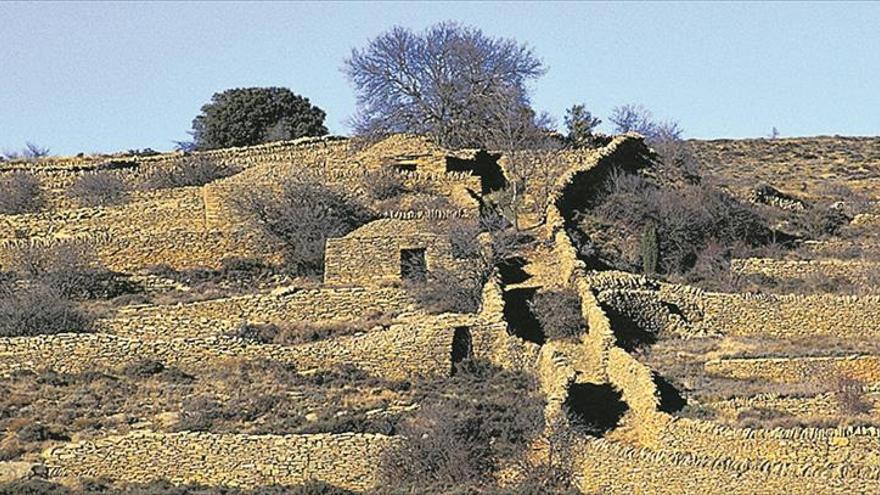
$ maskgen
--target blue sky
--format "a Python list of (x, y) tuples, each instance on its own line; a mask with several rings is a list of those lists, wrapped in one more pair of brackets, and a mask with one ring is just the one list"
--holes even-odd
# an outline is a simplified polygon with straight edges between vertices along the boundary
[(658, 118), (678, 120), (690, 138), (764, 136), (775, 126), (785, 136), (830, 134), (879, 135), (880, 125), (880, 2), (852, 3), (694, 3), (480, 3), (476, 2), (384, 3), (104, 3), (0, 3), (0, 150), (20, 148), (28, 139), (63, 154), (144, 148), (171, 149), (173, 139), (185, 139), (193, 117), (214, 92), (240, 86), (287, 86), (327, 111), (327, 125), (334, 133), (346, 133), (345, 119), (354, 109), (354, 95), (339, 67), (352, 48), (362, 46), (373, 36), (397, 24), (419, 29), (445, 19), (478, 26), (490, 35), (511, 37), (530, 44), (550, 69), (534, 86), (534, 106), (560, 118), (571, 103), (583, 102), (603, 119), (615, 105), (634, 102), (650, 107)]

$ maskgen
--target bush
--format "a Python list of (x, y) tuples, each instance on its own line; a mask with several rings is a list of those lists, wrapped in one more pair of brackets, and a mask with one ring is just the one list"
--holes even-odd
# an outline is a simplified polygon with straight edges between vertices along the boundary
[(488, 267), (480, 260), (475, 260), (475, 266), (455, 270), (437, 267), (427, 273), (423, 280), (407, 280), (404, 284), (405, 289), (416, 299), (425, 310), (431, 313), (474, 313), (478, 311), (482, 300), (482, 290), (485, 283), (488, 279), (489, 272)]
[(278, 140), (289, 140), (307, 136), (321, 136), (328, 133), (324, 124), (325, 112), (310, 103), (308, 99), (295, 94), (290, 89), (277, 87), (261, 88), (255, 87), (230, 89), (213, 95), (211, 101), (201, 108), (201, 112), (192, 122), (194, 144), (197, 149), (202, 150), (239, 146), (247, 146)]
[(17, 171), (0, 175), (0, 210), (0, 214), (20, 214), (36, 212), (41, 208), (42, 204), (41, 192), (39, 180), (31, 173)]
[(124, 201), (127, 195), (128, 188), (126, 184), (115, 175), (109, 172), (89, 172), (79, 177), (76, 181), (67, 191), (67, 196), (73, 200), (79, 207), (92, 207), (118, 204)]
[(325, 242), (329, 238), (343, 236), (373, 219), (372, 213), (354, 199), (328, 188), (317, 182), (304, 182), (289, 179), (282, 187), (280, 196), (269, 193), (258, 194), (246, 193), (235, 199), (236, 208), (242, 213), (253, 218), (265, 233), (283, 242), (287, 247), (287, 262), (294, 272), (301, 275), (320, 275), (323, 271)]
[(767, 221), (751, 206), (738, 201), (727, 193), (707, 183), (659, 186), (641, 175), (622, 172), (610, 174), (606, 182), (605, 190), (595, 207), (580, 216), (581, 230), (585, 233), (602, 233), (605, 246), (599, 246), (611, 266), (621, 269), (634, 271), (640, 268), (638, 241), (648, 225), (654, 223), (659, 253), (657, 273), (684, 275), (693, 269), (701, 252), (712, 243), (729, 246), (739, 245), (749, 247), (766, 245), (773, 241), (774, 233), (768, 226)]
[(63, 333), (78, 333), (91, 331), (91, 321), (88, 317), (56, 292), (44, 287), (38, 286), (16, 291), (7, 295), (0, 295), (0, 337), (16, 337)]
[(526, 375), (503, 371), (481, 362), (465, 362), (460, 364), (455, 375), (443, 380), (415, 384), (415, 390), (423, 390), (422, 406), (415, 417), (401, 425), (401, 431), (408, 441), (399, 448), (388, 452), (383, 460), (381, 472), (389, 492), (439, 494), (454, 489), (483, 489), (493, 484), (492, 472), (500, 466), (521, 455), (543, 428), (543, 404), (534, 379)]
[(108, 299), (141, 291), (141, 288), (103, 267), (92, 252), (87, 247), (76, 244), (62, 244), (54, 246), (46, 247), (35, 245), (23, 245), (13, 249), (12, 262), (7, 268), (22, 278), (42, 284), (57, 292), (63, 297), (73, 299)]
[(843, 414), (852, 416), (863, 415), (871, 413), (873, 407), (872, 403), (865, 398), (865, 388), (864, 384), (857, 380), (844, 376), (836, 378), (833, 396)]
[(146, 189), (159, 189), (183, 187), (201, 186), (236, 173), (240, 170), (235, 167), (225, 165), (212, 158), (201, 155), (187, 156), (176, 162), (172, 166), (165, 168), (158, 167), (151, 169), (143, 180), (142, 187)]
[(370, 196), (374, 199), (378, 201), (393, 199), (403, 194), (406, 190), (400, 175), (390, 170), (377, 170), (366, 175), (364, 183)]
[(546, 339), (555, 339), (576, 338), (583, 334), (585, 329), (585, 321), (581, 313), (580, 298), (575, 291), (568, 289), (552, 292), (537, 292), (529, 303), (529, 307), (541, 326)]

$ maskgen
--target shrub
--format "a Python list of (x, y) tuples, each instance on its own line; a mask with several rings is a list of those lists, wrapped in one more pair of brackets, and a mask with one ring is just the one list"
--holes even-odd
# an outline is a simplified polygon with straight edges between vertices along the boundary
[(711, 243), (732, 246), (737, 244), (748, 247), (765, 245), (773, 242), (774, 236), (765, 219), (751, 206), (738, 201), (727, 193), (704, 182), (697, 184), (681, 184), (676, 187), (659, 186), (641, 175), (619, 172), (610, 175), (606, 182), (605, 189), (594, 208), (581, 214), (581, 229), (585, 232), (602, 232), (605, 242), (602, 250), (613, 266), (622, 269), (636, 270), (639, 249), (635, 242), (649, 223), (655, 223), (659, 252), (657, 273), (684, 275), (692, 270), (700, 253)]
[(89, 248), (78, 244), (62, 244), (54, 246), (45, 247), (38, 245), (22, 245), (13, 249), (14, 255), (8, 269), (20, 277), (40, 283), (56, 291), (63, 297), (73, 299), (108, 299), (141, 291), (139, 287), (103, 267)]
[(109, 172), (89, 172), (79, 177), (76, 181), (67, 191), (67, 196), (73, 200), (78, 206), (85, 207), (106, 206), (120, 203), (126, 199), (128, 186), (115, 175)]
[(0, 295), (0, 337), (14, 337), (73, 332), (77, 333), (91, 331), (91, 323), (89, 318), (56, 292), (44, 287), (38, 286), (16, 291), (7, 295)]
[(871, 402), (865, 399), (864, 394), (864, 384), (854, 379), (844, 376), (842, 376), (836, 379), (833, 395), (842, 413), (846, 415), (860, 415), (869, 414), (872, 410), (873, 406)]
[(405, 289), (430, 313), (474, 313), (479, 310), (482, 299), (482, 288), (488, 278), (488, 268), (481, 260), (477, 260), (474, 264), (479, 266), (463, 267), (456, 270), (438, 267), (431, 270), (423, 280), (407, 280), (404, 284)]
[(540, 324), (546, 339), (557, 339), (574, 338), (580, 336), (585, 331), (585, 322), (580, 309), (580, 298), (576, 292), (569, 289), (550, 292), (538, 292), (528, 304), (530, 309)]
[(16, 214), (31, 213), (39, 210), (42, 205), (41, 193), (39, 180), (31, 173), (17, 171), (0, 175), (0, 210), (0, 214)]
[(401, 425), (401, 432), (409, 440), (399, 448), (389, 451), (383, 459), (381, 473), (386, 485), (392, 493), (448, 493), (452, 489), (482, 489), (492, 485), (492, 471), (509, 460), (517, 458), (527, 447), (529, 441), (539, 434), (543, 426), (543, 404), (534, 379), (526, 375), (504, 371), (481, 362), (460, 363), (457, 374), (447, 379), (416, 384), (414, 389), (423, 391), (422, 405), (416, 416)]
[(288, 265), (297, 273), (303, 275), (320, 275), (323, 271), (324, 251), (327, 238), (344, 236), (372, 219), (373, 215), (361, 204), (355, 200), (316, 182), (303, 182), (289, 179), (282, 187), (280, 197), (271, 193), (241, 195), (235, 199), (236, 208), (242, 213), (251, 217), (265, 233), (283, 242), (287, 247)]
[(225, 165), (214, 159), (203, 155), (191, 155), (185, 157), (166, 168), (157, 167), (150, 169), (142, 183), (142, 187), (146, 189), (158, 189), (184, 187), (201, 186), (236, 173), (240, 170), (231, 166)]
[(392, 199), (400, 196), (406, 191), (406, 187), (398, 174), (390, 170), (383, 169), (368, 173), (365, 177), (365, 185), (368, 192), (373, 199), (380, 201)]

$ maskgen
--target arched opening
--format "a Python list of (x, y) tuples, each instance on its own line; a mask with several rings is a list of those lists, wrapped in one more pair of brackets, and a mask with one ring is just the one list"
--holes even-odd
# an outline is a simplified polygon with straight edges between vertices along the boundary
[(456, 327), (454, 330), (451, 353), (451, 359), (452, 365), (451, 374), (454, 375), (459, 364), (472, 359), (473, 357), (472, 337), (468, 327)]

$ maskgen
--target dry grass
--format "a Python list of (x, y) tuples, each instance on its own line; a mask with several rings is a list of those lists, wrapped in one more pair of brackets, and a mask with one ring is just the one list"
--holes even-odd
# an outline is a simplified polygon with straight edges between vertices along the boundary
[(90, 372), (78, 374), (38, 373), (19, 373), (0, 382), (0, 459), (30, 458), (53, 443), (73, 438), (94, 438), (146, 427), (164, 431), (194, 430), (248, 433), (302, 433), (355, 431), (390, 433), (397, 420), (396, 414), (376, 414), (388, 407), (411, 403), (413, 399), (409, 384), (388, 382), (370, 377), (353, 368), (302, 375), (289, 366), (271, 362), (231, 362), (192, 376), (154, 362), (144, 362), (109, 374)]

